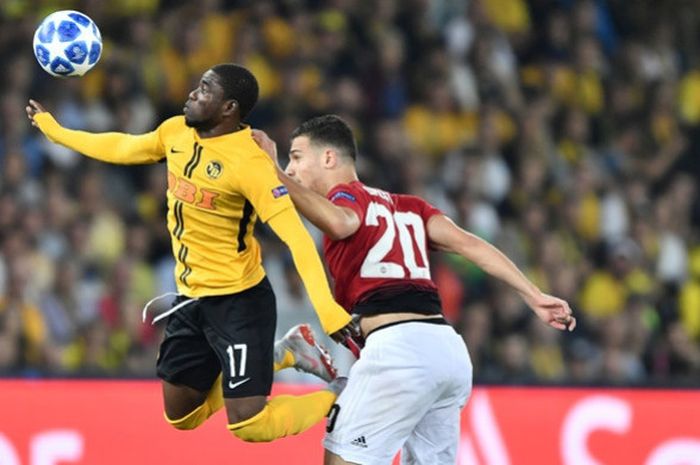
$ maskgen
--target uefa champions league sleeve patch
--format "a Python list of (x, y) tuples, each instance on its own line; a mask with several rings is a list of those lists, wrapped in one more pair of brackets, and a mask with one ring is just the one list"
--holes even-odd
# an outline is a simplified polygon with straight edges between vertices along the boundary
[(340, 199), (344, 199), (348, 200), (352, 202), (356, 202), (356, 198), (351, 194), (347, 192), (342, 191), (338, 191), (340, 192), (335, 193), (330, 199), (331, 202), (335, 202), (335, 201)]
[(277, 199), (283, 196), (288, 194), (288, 190), (286, 186), (282, 185), (275, 188), (271, 191), (274, 198)]

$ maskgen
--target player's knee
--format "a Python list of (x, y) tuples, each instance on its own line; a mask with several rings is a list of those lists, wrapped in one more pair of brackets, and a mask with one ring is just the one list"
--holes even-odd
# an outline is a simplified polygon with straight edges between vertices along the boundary
[(196, 428), (202, 424), (208, 417), (206, 409), (206, 404), (204, 404), (183, 417), (172, 419), (166, 412), (164, 415), (166, 422), (174, 428), (180, 430), (191, 430)]
[(232, 434), (243, 441), (250, 442), (271, 442), (279, 437), (274, 430), (269, 427), (268, 407), (266, 406), (258, 413), (250, 418), (236, 423), (230, 424), (227, 427)]
[(238, 424), (250, 419), (261, 413), (267, 404), (267, 398), (264, 396), (252, 396), (254, 397), (227, 399), (225, 401), (225, 406), (229, 425), (230, 424)]

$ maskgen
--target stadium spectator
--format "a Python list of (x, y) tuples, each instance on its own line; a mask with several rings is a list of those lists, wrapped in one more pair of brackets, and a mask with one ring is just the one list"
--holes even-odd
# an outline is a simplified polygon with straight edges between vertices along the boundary
[[(513, 333), (509, 328), (531, 328), (525, 312), (496, 287), (487, 287), (472, 265), (450, 257), (433, 261), (448, 315), (470, 344), (478, 381), (604, 383), (697, 383), (700, 366), (700, 205), (696, 200), (700, 176), (700, 61), (695, 40), (700, 30), (700, 15), (691, 4), (670, 7), (668, 1), (650, 2), (642, 13), (631, 1), (503, 0), (340, 2), (293, 2), (209, 0), (194, 3), (175, 0), (92, 2), (62, 0), (61, 7), (83, 10), (99, 23), (106, 42), (102, 60), (85, 78), (58, 80), (43, 72), (30, 55), (31, 36), (41, 17), (55, 8), (55, 0), (0, 2), (0, 58), (4, 67), (0, 122), (0, 373), (9, 374), (68, 372), (152, 376), (151, 358), (163, 328), (147, 329), (138, 325), (138, 309), (153, 295), (173, 290), (172, 266), (164, 220), (164, 167), (141, 169), (96, 165), (43, 140), (26, 122), (22, 110), (29, 95), (51, 104), (59, 120), (76, 129), (141, 132), (181, 111), (181, 103), (201, 71), (218, 62), (237, 61), (251, 68), (261, 83), (261, 100), (250, 120), (280, 142), (279, 153), (286, 153), (286, 135), (303, 120), (322, 113), (337, 112), (352, 124), (365, 151), (359, 170), (368, 183), (388, 190), (418, 194), (504, 250), (544, 290), (568, 299), (581, 318), (574, 343), (541, 330)], [(286, 253), (268, 233), (265, 260), (280, 292), (280, 331), (313, 314), (307, 301), (295, 297), (295, 283), (285, 278)]]

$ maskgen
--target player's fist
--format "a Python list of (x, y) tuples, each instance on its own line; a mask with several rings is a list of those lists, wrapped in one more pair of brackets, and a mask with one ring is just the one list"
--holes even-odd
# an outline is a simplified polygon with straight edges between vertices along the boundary
[(33, 117), (37, 114), (46, 112), (45, 108), (38, 102), (34, 100), (30, 99), (28, 104), (25, 108), (28, 118), (33, 126), (38, 127), (38, 125)]

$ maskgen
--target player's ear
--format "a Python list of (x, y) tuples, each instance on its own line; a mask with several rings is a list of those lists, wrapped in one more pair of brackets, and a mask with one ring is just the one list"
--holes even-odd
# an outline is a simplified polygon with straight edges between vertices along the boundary
[(232, 99), (228, 100), (225, 100), (224, 102), (222, 114), (224, 116), (231, 116), (235, 114), (239, 109), (239, 105), (237, 101), (238, 100)]
[(333, 168), (337, 165), (338, 161), (338, 156), (337, 152), (331, 149), (325, 149), (322, 160), (324, 167), (329, 169)]

